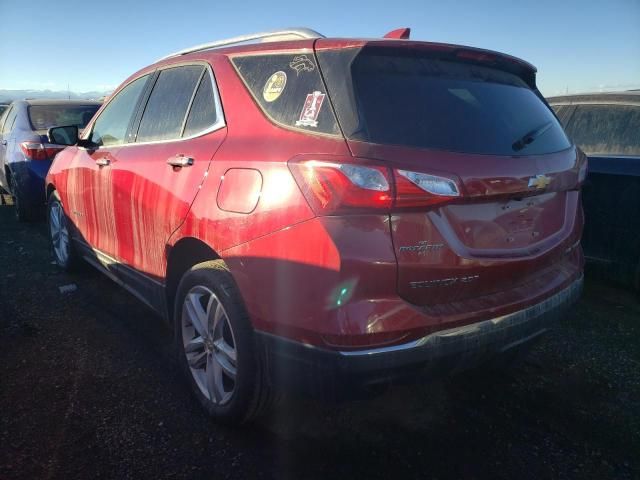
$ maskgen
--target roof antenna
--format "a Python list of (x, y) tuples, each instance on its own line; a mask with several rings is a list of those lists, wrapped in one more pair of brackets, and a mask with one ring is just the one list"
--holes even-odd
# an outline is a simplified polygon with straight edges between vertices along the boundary
[(408, 27), (404, 27), (406, 28), (402, 28), (396, 29), (385, 34), (383, 38), (392, 39), (409, 39), (410, 37), (410, 31), (412, 30)]

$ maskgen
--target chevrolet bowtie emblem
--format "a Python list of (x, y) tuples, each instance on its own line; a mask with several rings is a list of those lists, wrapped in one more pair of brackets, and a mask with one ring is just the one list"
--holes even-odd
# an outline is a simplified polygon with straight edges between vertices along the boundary
[(537, 175), (534, 177), (530, 177), (528, 183), (528, 187), (533, 187), (537, 189), (543, 189), (547, 187), (551, 182), (551, 178), (545, 175)]

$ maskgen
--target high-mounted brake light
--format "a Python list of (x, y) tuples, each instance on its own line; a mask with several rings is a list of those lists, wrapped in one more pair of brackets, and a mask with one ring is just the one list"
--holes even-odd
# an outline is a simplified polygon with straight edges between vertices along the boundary
[(45, 144), (34, 142), (22, 142), (20, 145), (25, 156), (30, 160), (46, 160), (53, 159), (54, 156), (65, 148), (65, 146), (49, 144)]
[(496, 55), (486, 52), (481, 51), (469, 50), (461, 49), (463, 50), (458, 50), (455, 54), (456, 58), (474, 61), (484, 63), (492, 63), (496, 62), (498, 58)]
[(450, 178), (423, 173), (397, 169), (393, 170), (384, 166), (366, 163), (356, 164), (351, 159), (346, 162), (340, 162), (312, 160), (293, 160), (289, 165), (295, 179), (313, 210), (319, 215), (332, 215), (348, 213), (360, 213), (370, 211), (385, 211), (430, 206), (450, 201), (461, 195), (456, 181)]

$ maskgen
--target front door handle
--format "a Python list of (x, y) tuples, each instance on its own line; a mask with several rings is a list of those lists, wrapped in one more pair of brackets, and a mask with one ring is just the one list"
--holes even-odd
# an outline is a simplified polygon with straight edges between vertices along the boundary
[(110, 165), (110, 161), (108, 158), (104, 158), (104, 157), (96, 160), (96, 164), (100, 167), (102, 167)]
[(3, 146), (6, 146), (7, 144), (7, 140), (2, 140), (2, 142), (1, 142)]
[(190, 157), (187, 157), (183, 155), (177, 155), (167, 159), (167, 164), (168, 164), (174, 167), (185, 167), (193, 165), (194, 159)]

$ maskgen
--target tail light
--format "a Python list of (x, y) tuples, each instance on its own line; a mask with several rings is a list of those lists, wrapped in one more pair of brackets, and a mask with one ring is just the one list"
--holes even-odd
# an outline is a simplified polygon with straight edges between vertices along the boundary
[(295, 160), (289, 163), (290, 170), (313, 210), (319, 215), (330, 215), (376, 211), (390, 211), (394, 209), (403, 209), (429, 206), (449, 201), (461, 195), (457, 184), (453, 179), (417, 172), (389, 168), (384, 166), (367, 163), (354, 163), (350, 160), (346, 161)]
[(62, 151), (66, 147), (61, 145), (45, 144), (34, 142), (22, 142), (20, 145), (25, 156), (30, 160), (46, 160), (53, 159), (58, 152)]
[(449, 201), (453, 198), (461, 196), (457, 185), (454, 180), (444, 177), (428, 174), (403, 170), (395, 170), (396, 188), (396, 196), (395, 207), (408, 207), (429, 206)]
[(348, 163), (340, 163), (312, 160), (290, 163), (291, 170), (299, 186), (315, 212), (322, 215), (328, 215), (361, 210), (389, 210), (392, 204), (392, 198), (391, 180), (388, 169), (379, 166), (359, 165)]

